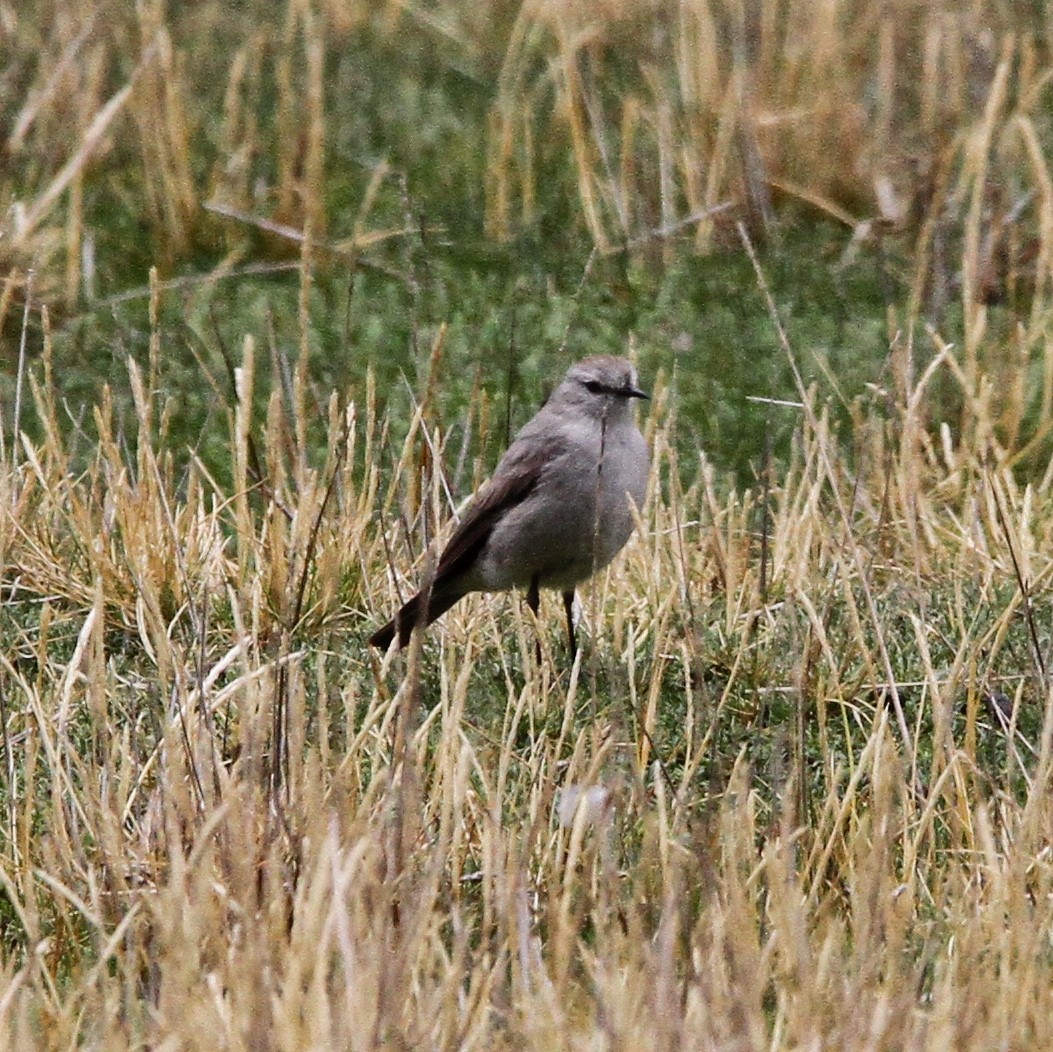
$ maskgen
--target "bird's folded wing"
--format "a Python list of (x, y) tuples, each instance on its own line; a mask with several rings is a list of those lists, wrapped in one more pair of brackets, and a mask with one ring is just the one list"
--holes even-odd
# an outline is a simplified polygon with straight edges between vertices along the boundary
[(484, 487), (470, 506), (443, 551), (437, 568), (435, 584), (454, 578), (466, 571), (488, 539), (496, 524), (508, 510), (527, 499), (537, 486), (544, 468), (562, 448), (562, 443), (554, 437), (546, 440), (513, 444), (506, 453), (494, 475)]

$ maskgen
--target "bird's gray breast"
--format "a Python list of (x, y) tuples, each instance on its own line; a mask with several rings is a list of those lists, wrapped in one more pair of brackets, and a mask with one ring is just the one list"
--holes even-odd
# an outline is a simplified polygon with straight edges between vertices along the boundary
[(551, 458), (541, 467), (536, 484), (525, 499), (510, 509), (498, 520), (474, 568), (472, 588), (495, 590), (528, 585), (536, 575), (542, 586), (569, 590), (608, 564), (629, 539), (634, 523), (631, 503), (641, 506), (645, 495), (649, 465), (649, 452), (642, 436), (628, 414), (611, 428), (595, 420), (578, 420), (564, 426)]

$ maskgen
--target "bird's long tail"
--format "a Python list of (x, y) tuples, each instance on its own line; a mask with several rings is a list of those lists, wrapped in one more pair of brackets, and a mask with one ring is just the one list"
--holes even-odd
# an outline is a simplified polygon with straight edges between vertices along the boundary
[(460, 594), (446, 594), (431, 592), (425, 617), (421, 615), (424, 593), (418, 593), (405, 603), (394, 617), (374, 633), (369, 639), (370, 645), (386, 651), (391, 644), (397, 631), (400, 649), (407, 645), (414, 627), (429, 625), (454, 605), (461, 596)]

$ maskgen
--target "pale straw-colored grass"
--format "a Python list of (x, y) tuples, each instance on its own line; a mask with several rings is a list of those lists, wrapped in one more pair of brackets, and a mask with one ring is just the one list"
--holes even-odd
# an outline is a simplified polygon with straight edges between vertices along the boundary
[[(867, 419), (849, 462), (814, 401), (802, 412), (793, 462), (772, 488), (762, 528), (763, 491), (730, 492), (705, 461), (673, 471), (677, 376), (658, 375), (648, 430), (656, 465), (635, 541), (582, 597), (583, 657), (568, 668), (555, 602), (545, 602), (537, 625), (514, 596), (469, 598), (401, 656), (368, 653), (362, 639), (417, 578), (412, 558), (451, 512), (444, 435), (421, 411), (400, 449), (385, 445), (369, 388), (333, 402), (324, 461), (299, 448), (295, 405), (272, 397), (266, 422), (249, 420), (254, 348), (246, 341), (230, 416), (235, 483), (224, 492), (193, 462), (177, 483), (144, 394), (126, 455), (100, 407), (97, 448), (78, 472), (54, 429), (4, 456), (2, 539), (9, 643), (1, 659), (6, 737), (2, 879), (7, 957), (0, 983), (0, 1024), (8, 1047), (471, 1047), (936, 1048), (1041, 1047), (1050, 1038), (1050, 694), (1043, 684), (1051, 541), (1048, 482), (1022, 488), (987, 450), (922, 441), (902, 405), (893, 420)], [(983, 700), (996, 685), (1015, 701), (1003, 730)], [(33, 383), (34, 410), (46, 424), (53, 411), (46, 382)], [(566, 789), (592, 789), (592, 807), (559, 808)], [(256, 434), (267, 480), (253, 478), (248, 436)], [(1031, 654), (1028, 621), (1035, 620), (1040, 652)]]
[[(19, 1049), (610, 1048), (964, 1050), (1053, 1045), (1050, 603), (1053, 473), (1044, 463), (1053, 411), (1053, 352), (1047, 331), (1053, 200), (1040, 110), (1049, 73), (1040, 25), (1010, 35), (1000, 7), (828, 2), (784, 19), (777, 3), (525, 3), (509, 24), (461, 5), (293, 3), (231, 53), (216, 154), (192, 164), (201, 116), (178, 15), (147, 2), (106, 21), (63, 2), (53, 20), (0, 2), (0, 20), (19, 29), (23, 98), (6, 139), (0, 321), (18, 330), (19, 408), (5, 408), (0, 453), (0, 724), (0, 1046)], [(654, 472), (633, 543), (581, 596), (581, 658), (568, 666), (558, 604), (547, 597), (536, 624), (517, 596), (469, 597), (400, 656), (370, 653), (363, 639), (428, 572), (426, 550), (488, 467), (477, 457), (498, 415), (482, 390), (455, 431), (434, 406), (445, 375), (444, 330), (420, 341), (417, 398), (383, 414), (371, 379), (328, 397), (322, 447), (308, 386), (310, 276), (333, 249), (353, 256), (404, 232), (372, 221), (383, 160), (344, 242), (328, 244), (325, 56), (372, 17), (376, 33), (426, 24), (474, 70), (499, 69), (485, 191), (490, 234), (511, 237), (545, 195), (538, 149), (562, 151), (584, 231), (601, 251), (673, 252), (682, 233), (700, 250), (764, 237), (774, 194), (843, 221), (861, 246), (887, 237), (911, 291), (905, 308), (889, 304), (887, 387), (849, 405), (852, 432), (836, 432), (826, 407), (835, 383), (777, 393), (796, 434), (788, 463), (743, 491), (682, 437), (678, 372), (648, 375)], [(200, 239), (230, 238), (209, 284), (244, 264), (250, 226), (299, 258), (299, 338), (286, 382), (265, 390), (254, 339), (244, 337), (226, 404), (232, 469), (226, 484), (171, 439), (163, 386), (162, 298), (174, 285), (151, 276), (149, 357), (129, 366), (130, 416), (103, 390), (88, 425), (70, 428), (57, 388), (47, 312), (95, 296), (85, 196), (94, 166), (115, 155), (139, 158), (131, 180), (163, 265)], [(260, 132), (264, 79), (280, 87), (274, 132)], [(1007, 337), (990, 310), (997, 298), (1025, 304)], [(963, 342), (950, 345), (940, 324), (949, 303), (961, 303)], [(250, 176), (261, 152), (277, 174), (261, 200)], [(810, 349), (780, 342), (772, 303), (772, 349), (798, 366)], [(899, 106), (893, 87), (913, 78), (917, 107)], [(202, 44), (219, 8), (197, 7)], [(606, 77), (618, 48), (632, 72)]]

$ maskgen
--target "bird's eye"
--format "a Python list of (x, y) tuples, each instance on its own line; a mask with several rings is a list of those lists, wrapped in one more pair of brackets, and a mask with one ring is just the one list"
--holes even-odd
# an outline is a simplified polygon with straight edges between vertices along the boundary
[(606, 393), (607, 389), (603, 384), (598, 381), (592, 380), (584, 381), (584, 385), (588, 391), (595, 394)]

